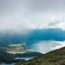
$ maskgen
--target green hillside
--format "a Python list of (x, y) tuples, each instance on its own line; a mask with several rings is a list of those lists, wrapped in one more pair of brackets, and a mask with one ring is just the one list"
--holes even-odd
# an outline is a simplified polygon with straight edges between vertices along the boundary
[(40, 56), (28, 61), (22, 63), (22, 62), (17, 63), (14, 65), (65, 65), (65, 47), (63, 47), (63, 48), (52, 51), (46, 54)]

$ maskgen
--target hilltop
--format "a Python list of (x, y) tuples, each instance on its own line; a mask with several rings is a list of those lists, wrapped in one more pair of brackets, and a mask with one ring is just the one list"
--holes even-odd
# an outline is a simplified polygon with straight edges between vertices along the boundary
[(58, 49), (50, 52), (46, 54), (41, 55), (33, 59), (22, 63), (22, 62), (17, 63), (14, 65), (65, 65), (65, 47)]
[(11, 44), (6, 47), (7, 52), (12, 54), (21, 53), (26, 53), (30, 51), (22, 44)]

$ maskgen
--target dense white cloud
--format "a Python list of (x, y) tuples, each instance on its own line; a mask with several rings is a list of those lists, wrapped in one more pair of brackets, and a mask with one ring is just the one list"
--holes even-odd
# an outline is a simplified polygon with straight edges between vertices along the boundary
[(65, 41), (40, 41), (42, 42), (37, 42), (39, 43), (32, 44), (31, 49), (33, 51), (40, 52), (44, 54), (45, 53), (47, 53), (53, 50), (58, 49), (65, 46)]
[(7, 31), (15, 31), (15, 32), (24, 30), (28, 29), (43, 28), (54, 27), (61, 28), (65, 29), (65, 22), (64, 24), (65, 20), (63, 23), (62, 21), (65, 17), (65, 0), (0, 0), (0, 30), (2, 31), (6, 30)]

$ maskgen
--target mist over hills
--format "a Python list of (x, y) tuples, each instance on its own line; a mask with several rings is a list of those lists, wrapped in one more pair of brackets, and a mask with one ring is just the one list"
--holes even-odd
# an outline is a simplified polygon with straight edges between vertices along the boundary
[[(21, 43), (19, 42), (24, 43), (25, 41), (26, 44), (30, 44), (35, 43), (40, 41), (49, 40), (62, 41), (64, 41), (65, 39), (65, 31), (60, 29), (54, 28), (48, 28), (44, 29), (35, 29), (31, 30), (26, 33), (22, 34), (22, 33), (13, 34), (12, 32), (12, 34), (8, 33), (0, 33), (0, 46), (5, 46), (9, 44), (17, 43)], [(2, 43), (2, 44), (1, 45), (1, 43)]]

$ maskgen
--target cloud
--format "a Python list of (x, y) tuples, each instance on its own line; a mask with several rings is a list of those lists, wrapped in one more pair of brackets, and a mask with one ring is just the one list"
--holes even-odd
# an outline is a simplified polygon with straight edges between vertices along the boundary
[(64, 5), (65, 1), (64, 0), (60, 1), (62, 0), (32, 0), (31, 6), (30, 7), (32, 11), (37, 12), (41, 12), (45, 11), (43, 12), (47, 11), (45, 12), (50, 11), (61, 11), (65, 10), (64, 8), (65, 6), (64, 7), (65, 3)]
[[(62, 20), (59, 19), (65, 19), (65, 3), (64, 5), (65, 1), (64, 0), (60, 1), (62, 0), (53, 0), (55, 1), (51, 0), (0, 0), (0, 31), (8, 31), (13, 32), (11, 31), (17, 32), (17, 33), (22, 31), (22, 32), (29, 29), (38, 29), (51, 27), (55, 27), (59, 28), (64, 29), (64, 25), (63, 24), (65, 24), (63, 21), (62, 23)], [(61, 21), (60, 25), (59, 23), (60, 22), (56, 20), (60, 20)], [(51, 24), (56, 24), (53, 26), (49, 24)], [(60, 26), (61, 23), (63, 25)]]
[(30, 30), (26, 33), (22, 33), (24, 34), (20, 33), (15, 34), (5, 33), (7, 34), (0, 33), (0, 42), (1, 42), (0, 46), (7, 46), (9, 44), (16, 43), (14, 44), (19, 43), (25, 43), (25, 45), (28, 49), (29, 47), (31, 51), (41, 52), (42, 53), (46, 53), (55, 49), (57, 49), (65, 46), (65, 31), (61, 29), (57, 28), (48, 28), (46, 29), (36, 29)]
[(18, 43), (21, 42), (25, 42), (27, 46), (28, 43), (28, 45), (33, 44), (37, 42), (44, 41), (45, 40), (49, 40), (60, 41), (64, 41), (65, 39), (65, 31), (61, 29), (57, 28), (46, 28), (44, 29), (38, 29), (28, 30), (27, 32), (23, 33), (16, 33), (18, 34), (12, 33), (12, 34), (8, 32), (8, 33), (3, 32), (5, 33), (0, 33), (0, 39), (3, 40), (4, 40), (8, 42), (8, 41), (11, 42), (13, 41), (16, 42), (18, 41)]
[(54, 23), (49, 27), (59, 28), (63, 30), (65, 30), (65, 21), (63, 19), (62, 21), (58, 21), (57, 23), (54, 24)]
[[(0, 34), (1, 32), (3, 33), (4, 31), (5, 35), (4, 33), (3, 36), (1, 34), (0, 39), (1, 42), (1, 39), (3, 43), (5, 39), (8, 43), (8, 41), (10, 42), (14, 41), (15, 42), (26, 42), (26, 46), (30, 46), (31, 49), (37, 51), (44, 53), (45, 53), (54, 49), (55, 49), (65, 46), (64, 42), (65, 44), (65, 0), (0, 0)], [(9, 32), (10, 33), (13, 32), (17, 34), (10, 34), (9, 36)], [(23, 36), (22, 34), (23, 32)]]
[(65, 47), (65, 41), (52, 41), (48, 40), (50, 41), (42, 41), (31, 45), (31, 50), (34, 51), (39, 52), (45, 54), (43, 53), (47, 53), (53, 50), (58, 49), (64, 47)]

